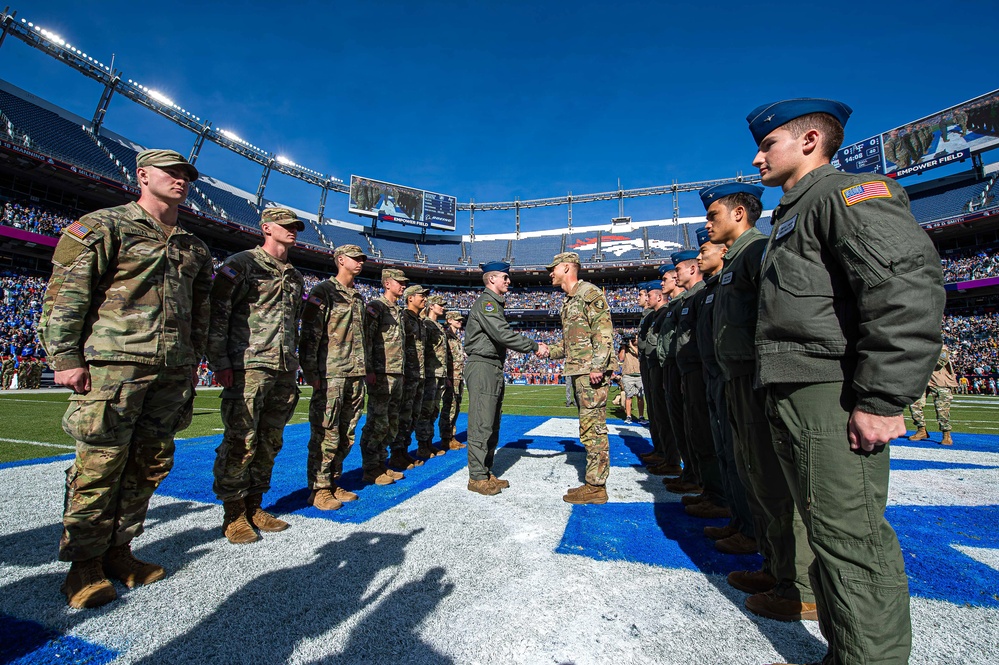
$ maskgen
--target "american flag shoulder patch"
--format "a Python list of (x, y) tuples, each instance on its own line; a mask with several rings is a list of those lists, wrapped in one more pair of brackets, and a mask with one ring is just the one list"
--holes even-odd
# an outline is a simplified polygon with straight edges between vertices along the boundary
[(866, 200), (881, 198), (891, 198), (892, 195), (884, 181), (872, 181), (846, 188), (841, 191), (847, 206), (851, 206)]
[(238, 271), (228, 265), (223, 265), (219, 270), (218, 274), (225, 277), (231, 281), (236, 281), (239, 275)]
[(83, 224), (78, 221), (74, 221), (73, 223), (65, 227), (64, 231), (68, 234), (78, 239), (85, 239), (93, 230), (89, 227)]
[(307, 302), (314, 305), (318, 307), (322, 305), (322, 301), (318, 297), (310, 294), (307, 299)]

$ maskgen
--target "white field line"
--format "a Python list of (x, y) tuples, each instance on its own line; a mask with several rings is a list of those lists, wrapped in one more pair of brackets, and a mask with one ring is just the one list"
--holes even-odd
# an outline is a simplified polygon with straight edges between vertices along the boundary
[(49, 400), (35, 399), (28, 399), (12, 398), (0, 397), (0, 404), (8, 402), (15, 402), (48, 405), (55, 405), (64, 408), (66, 406), (65, 402), (58, 402)]
[(71, 450), (75, 449), (75, 446), (66, 444), (59, 444), (35, 441), (4, 438), (0, 438), (0, 442), (22, 444), (32, 445), (36, 446), (58, 448)]

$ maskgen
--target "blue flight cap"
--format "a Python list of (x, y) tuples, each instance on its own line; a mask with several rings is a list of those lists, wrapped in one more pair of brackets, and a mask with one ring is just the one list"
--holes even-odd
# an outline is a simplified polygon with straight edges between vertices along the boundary
[(490, 262), (480, 264), (481, 270), (485, 273), (496, 271), (503, 272), (509, 274), (510, 264), (502, 261), (492, 261)]
[(682, 250), (672, 254), (671, 259), (674, 269), (681, 263), (685, 261), (697, 258), (699, 252), (696, 250)]
[(800, 98), (771, 103), (762, 105), (754, 109), (747, 117), (749, 128), (758, 146), (771, 131), (792, 120), (811, 113), (825, 113), (833, 116), (841, 125), (845, 126), (852, 112), (849, 106), (840, 102), (826, 99), (808, 98)]
[(641, 284), (639, 288), (643, 288), (647, 291), (662, 290), (662, 284), (661, 280), (651, 280)]
[(658, 271), (661, 278), (668, 272), (675, 269), (673, 265), (669, 264), (664, 264), (658, 267)]
[(696, 236), (698, 247), (702, 246), (710, 241), (709, 233), (705, 226), (696, 230)]
[(748, 194), (760, 200), (765, 189), (761, 186), (746, 183), (732, 182), (711, 186), (700, 190), (699, 194), (706, 211), (713, 202), (727, 196), (739, 193), (743, 193)]

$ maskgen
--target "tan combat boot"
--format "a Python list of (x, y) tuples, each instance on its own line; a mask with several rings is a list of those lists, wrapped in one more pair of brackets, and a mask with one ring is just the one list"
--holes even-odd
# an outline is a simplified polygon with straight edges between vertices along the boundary
[(445, 454), (443, 453), (445, 452), (434, 447), (428, 442), (418, 442), (418, 446), (416, 455), (418, 458), (427, 459)]
[(424, 461), (416, 458), (409, 454), (407, 450), (402, 450), (400, 454), (402, 458), (403, 458), (416, 467), (422, 466), (424, 463)]
[(383, 462), (380, 467), (383, 473), (384, 473), (394, 480), (400, 480), (405, 478), (404, 474), (400, 472), (390, 468)]
[(166, 575), (164, 568), (156, 564), (145, 562), (135, 558), (131, 551), (130, 543), (117, 546), (113, 546), (104, 554), (104, 569), (108, 576), (120, 581), (130, 588), (152, 583), (163, 579)]
[(919, 427), (915, 433), (908, 439), (914, 441), (923, 440), (928, 438), (928, 433), (925, 427)]
[(758, 552), (758, 545), (755, 539), (746, 536), (740, 532), (736, 531), (732, 536), (715, 540), (715, 548), (719, 551), (724, 553), (736, 555), (747, 554), (752, 554)]
[(76, 561), (72, 563), (71, 568), (61, 588), (62, 593), (66, 595), (69, 606), (76, 609), (92, 608), (104, 605), (116, 599), (117, 595), (115, 589), (104, 573), (102, 563), (102, 557), (95, 557), (84, 561)]
[(448, 445), (451, 450), (463, 449), (467, 447), (466, 444), (462, 443), (452, 436), (450, 440)]
[(359, 498), (357, 494), (335, 485), (334, 484), (331, 488), (334, 498), (343, 503), (355, 501)]
[(943, 436), (941, 441), (941, 445), (945, 445), (948, 446), (953, 445), (953, 442), (950, 430), (942, 432)]
[(327, 511), (337, 510), (343, 506), (342, 502), (336, 499), (334, 494), (329, 488), (323, 488), (312, 491), (308, 500), (309, 504), (320, 510)]
[(224, 502), (224, 519), (222, 527), (225, 536), (232, 544), (247, 544), (259, 540), (259, 536), (254, 530), (247, 518), (246, 507), (242, 498)]
[(605, 486), (591, 485), (587, 483), (582, 486), (569, 491), (563, 496), (563, 500), (568, 503), (580, 505), (585, 504), (605, 504), (608, 498)]
[(388, 460), (387, 465), (394, 468), (404, 470), (409, 470), (415, 468), (415, 463), (409, 459), (407, 455), (402, 454), (398, 452), (393, 452), (393, 453)]
[(489, 477), (490, 481), (501, 489), (506, 489), (510, 487), (509, 481), (501, 479), (490, 472)]
[(688, 515), (703, 519), (729, 518), (733, 517), (728, 507), (718, 505), (709, 501), (706, 501), (686, 506), (684, 510)]
[(738, 533), (739, 533), (738, 529), (731, 524), (722, 527), (708, 526), (703, 528), (703, 532), (706, 537), (714, 541), (725, 539)]
[(371, 468), (367, 469), (363, 472), (362, 480), (367, 483), (372, 483), (376, 485), (382, 486), (395, 483), (394, 477), (389, 476), (381, 466)]
[(478, 480), (468, 479), (467, 490), (487, 496), (495, 495), (501, 493), (501, 488), (494, 484), (490, 479)]
[(287, 529), (290, 525), (285, 521), (277, 518), (273, 515), (262, 509), (262, 494), (256, 494), (254, 495), (249, 495), (245, 498), (245, 502), (248, 518), (253, 525), (260, 530), (266, 532), (279, 532)]

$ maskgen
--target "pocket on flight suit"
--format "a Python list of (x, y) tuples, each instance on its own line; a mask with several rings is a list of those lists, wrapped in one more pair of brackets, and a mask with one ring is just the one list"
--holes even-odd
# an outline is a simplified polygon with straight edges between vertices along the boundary
[(121, 422), (120, 413), (116, 408), (121, 389), (120, 384), (111, 388), (91, 391), (85, 394), (74, 394), (69, 397), (70, 405), (62, 420), (63, 430), (75, 440), (94, 445), (102, 445), (113, 444), (117, 442)]

